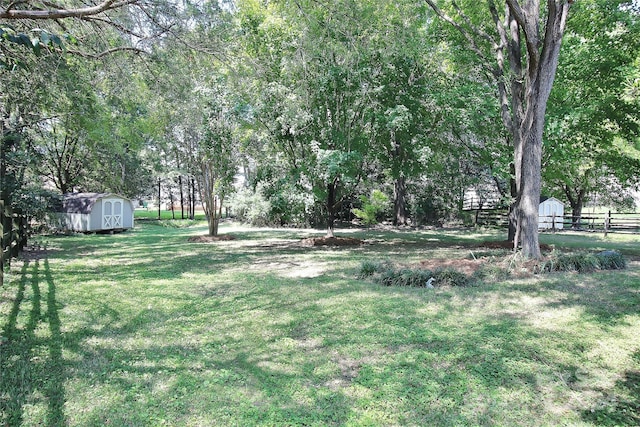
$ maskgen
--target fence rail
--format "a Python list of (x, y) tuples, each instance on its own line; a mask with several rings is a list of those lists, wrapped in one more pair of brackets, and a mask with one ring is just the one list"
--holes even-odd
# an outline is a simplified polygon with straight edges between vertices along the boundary
[(12, 258), (16, 257), (23, 250), (27, 243), (27, 221), (26, 216), (12, 210), (10, 206), (6, 206), (4, 201), (0, 199), (0, 229), (1, 243), (0, 264), (0, 288), (4, 283), (4, 274), (5, 266), (9, 266)]
[[(605, 234), (610, 233), (640, 233), (640, 214), (636, 213), (616, 213), (608, 212), (606, 213), (590, 213), (582, 215), (577, 220), (571, 215), (542, 217), (539, 223), (540, 229), (553, 230), (574, 230), (600, 232)], [(475, 223), (478, 225), (503, 227), (508, 225), (508, 212), (504, 209), (475, 210)]]

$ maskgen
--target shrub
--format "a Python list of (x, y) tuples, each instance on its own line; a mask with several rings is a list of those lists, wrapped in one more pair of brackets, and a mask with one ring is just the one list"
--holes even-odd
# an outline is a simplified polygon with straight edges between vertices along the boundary
[(234, 193), (228, 203), (233, 207), (233, 212), (237, 219), (243, 221), (255, 226), (264, 226), (271, 225), (269, 222), (269, 213), (271, 209), (271, 203), (263, 197), (259, 188), (255, 191), (245, 188), (243, 188)]
[(611, 270), (626, 269), (626, 261), (622, 255), (622, 254), (616, 251), (604, 251), (595, 255), (598, 260), (600, 265), (600, 269), (605, 270)]
[(453, 269), (449, 268), (434, 271), (435, 284), (438, 286), (465, 286), (469, 284), (469, 278), (463, 273)]
[(442, 269), (433, 271), (416, 268), (397, 268), (387, 261), (382, 262), (364, 261), (361, 265), (357, 278), (365, 278), (372, 277), (374, 282), (384, 286), (413, 287), (425, 287), (430, 278), (434, 278), (434, 286), (465, 286), (469, 284), (470, 280), (465, 274), (453, 269)]
[(179, 229), (184, 228), (188, 228), (199, 224), (199, 222), (195, 220), (183, 219), (185, 220), (179, 219), (171, 220), (159, 220), (158, 224), (166, 228), (175, 228)]
[(367, 226), (373, 225), (379, 222), (381, 214), (383, 214), (387, 208), (389, 203), (389, 199), (384, 193), (379, 190), (373, 190), (370, 197), (365, 196), (361, 196), (360, 199), (362, 203), (362, 209), (358, 209), (356, 208), (352, 209), (352, 213), (363, 222)]
[(389, 263), (385, 261), (381, 262), (366, 260), (361, 263), (360, 272), (359, 270), (358, 278), (366, 278), (372, 276), (377, 273), (380, 273), (389, 267)]
[(500, 265), (486, 264), (473, 273), (470, 283), (485, 282), (489, 281), (491, 282), (495, 282), (509, 279), (511, 276), (511, 270)]
[(553, 252), (550, 257), (540, 265), (539, 272), (568, 272), (573, 271), (581, 273), (592, 272), (598, 270), (603, 270), (622, 269), (626, 267), (626, 262), (620, 253), (616, 251), (605, 251), (598, 254), (586, 253), (561, 254)]

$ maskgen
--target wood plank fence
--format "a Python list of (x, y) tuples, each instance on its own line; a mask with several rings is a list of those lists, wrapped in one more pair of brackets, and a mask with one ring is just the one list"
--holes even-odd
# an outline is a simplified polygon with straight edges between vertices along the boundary
[[(572, 215), (567, 215), (555, 217), (549, 217), (540, 222), (541, 229), (551, 230), (565, 230), (601, 232), (605, 234), (612, 233), (640, 233), (640, 213), (613, 213), (609, 211), (605, 213), (591, 213), (583, 214), (579, 219), (579, 221), (575, 221)], [(475, 211), (475, 225), (488, 226), (504, 227), (508, 226), (508, 211), (505, 209), (486, 209)], [(577, 224), (574, 228), (574, 222)]]
[(0, 199), (0, 232), (1, 240), (0, 267), (0, 288), (4, 283), (4, 275), (5, 267), (10, 265), (11, 259), (17, 257), (19, 253), (23, 250), (27, 243), (27, 218), (19, 212), (15, 212), (10, 206), (6, 206), (4, 201)]

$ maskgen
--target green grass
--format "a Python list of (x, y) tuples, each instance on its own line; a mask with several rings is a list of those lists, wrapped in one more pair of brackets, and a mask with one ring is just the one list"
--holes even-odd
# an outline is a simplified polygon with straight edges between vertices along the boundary
[[(141, 208), (134, 211), (134, 216), (136, 220), (158, 220), (158, 209), (143, 209)], [(160, 220), (182, 220), (182, 212), (179, 210), (175, 210), (175, 212), (168, 210), (160, 210)], [(205, 220), (206, 218), (202, 211), (196, 211), (195, 218), (198, 220)], [(188, 215), (185, 210), (185, 220)]]
[[(96, 426), (325, 425), (347, 426), (432, 425), (443, 426), (640, 425), (640, 268), (632, 261), (628, 270), (587, 274), (561, 273), (487, 282), (476, 286), (429, 289), (385, 287), (357, 277), (362, 262), (387, 260), (405, 265), (431, 258), (467, 258), (480, 240), (500, 240), (502, 236), (490, 231), (473, 234), (463, 231), (392, 232), (345, 230), (341, 233), (367, 239), (368, 244), (358, 248), (307, 248), (296, 243), (321, 231), (250, 229), (223, 223), (222, 232), (235, 234), (237, 240), (205, 244), (187, 243), (188, 236), (206, 233), (206, 223), (185, 228), (165, 227), (150, 221), (122, 234), (58, 236), (40, 239), (47, 249), (45, 256), (15, 262), (0, 293), (0, 425)], [(637, 258), (640, 236), (542, 235), (542, 240), (560, 250), (620, 250), (627, 258)]]

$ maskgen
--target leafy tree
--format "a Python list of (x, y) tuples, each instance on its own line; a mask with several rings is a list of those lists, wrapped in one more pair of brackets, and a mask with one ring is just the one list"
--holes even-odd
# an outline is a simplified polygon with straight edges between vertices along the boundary
[(394, 211), (393, 220), (396, 225), (403, 225), (408, 222), (407, 199), (407, 181), (425, 171), (424, 156), (425, 149), (433, 139), (437, 113), (430, 89), (438, 79), (435, 70), (429, 70), (418, 55), (397, 57), (392, 54), (381, 58), (379, 68), (372, 78), (372, 84), (379, 88), (372, 97), (376, 101), (370, 108), (372, 119), (372, 148), (379, 162), (386, 168), (393, 182), (393, 203)]
[(219, 223), (222, 213), (223, 204), (226, 197), (232, 190), (233, 179), (237, 171), (236, 149), (237, 141), (234, 134), (236, 126), (233, 109), (233, 105), (230, 101), (230, 95), (220, 86), (211, 91), (206, 111), (204, 130), (204, 135), (198, 147), (197, 153), (200, 170), (199, 180), (205, 212), (209, 227), (209, 235), (217, 237)]
[[(523, 255), (535, 259), (541, 256), (538, 238), (538, 208), (541, 184), (542, 140), (547, 103), (556, 73), (561, 44), (570, 6), (573, 0), (549, 0), (544, 7), (537, 1), (505, 0), (501, 13), (497, 3), (492, 0), (487, 2), (487, 8), (484, 13), (473, 6), (464, 9), (454, 2), (446, 2), (451, 14), (439, 7), (434, 0), (425, 0), (438, 16), (456, 28), (495, 78), (501, 105), (503, 124), (509, 133), (514, 150), (514, 163), (516, 198), (513, 211), (516, 227), (514, 241), (516, 247), (521, 243)], [(491, 29), (489, 23), (494, 23)]]
[(565, 197), (570, 202), (573, 226), (579, 228), (583, 205), (591, 196), (609, 188), (608, 181), (613, 180), (623, 187), (636, 185), (640, 177), (640, 154), (633, 145), (640, 132), (640, 97), (629, 96), (629, 83), (638, 77), (634, 65), (640, 57), (640, 22), (638, 15), (624, 7), (625, 1), (579, 1), (575, 6), (565, 40), (555, 85), (551, 94), (545, 138), (547, 142), (545, 146), (543, 175), (550, 191)]

